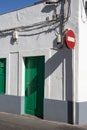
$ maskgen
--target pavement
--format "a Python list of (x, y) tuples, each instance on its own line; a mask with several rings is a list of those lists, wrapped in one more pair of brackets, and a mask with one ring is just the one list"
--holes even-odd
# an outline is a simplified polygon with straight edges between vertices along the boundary
[(38, 118), (33, 116), (28, 115), (22, 116), (16, 115), (14, 114), (0, 113), (0, 130), (87, 130), (87, 126), (86, 125), (84, 126), (72, 125), (65, 123), (56, 122), (44, 120)]

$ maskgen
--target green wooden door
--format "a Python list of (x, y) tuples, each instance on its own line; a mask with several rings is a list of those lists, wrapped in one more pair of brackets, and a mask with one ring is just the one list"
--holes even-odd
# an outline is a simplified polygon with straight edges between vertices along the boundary
[(36, 57), (26, 57), (25, 60), (25, 113), (38, 116), (39, 117), (43, 117), (43, 106), (44, 90), (44, 56), (40, 56)]
[(5, 82), (6, 78), (6, 59), (2, 58), (4, 59), (0, 59), (0, 94), (4, 94), (5, 92), (5, 84), (6, 80)]

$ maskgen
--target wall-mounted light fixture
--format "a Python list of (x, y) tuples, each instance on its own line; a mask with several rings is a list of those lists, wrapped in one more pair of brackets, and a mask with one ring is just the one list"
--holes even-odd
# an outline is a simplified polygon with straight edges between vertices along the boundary
[(56, 37), (57, 43), (57, 47), (60, 49), (64, 48), (63, 47), (63, 37), (59, 32)]
[(12, 37), (15, 42), (18, 38), (18, 32), (15, 30), (14, 29)]
[(57, 35), (57, 44), (61, 44), (62, 42), (62, 37), (60, 33)]

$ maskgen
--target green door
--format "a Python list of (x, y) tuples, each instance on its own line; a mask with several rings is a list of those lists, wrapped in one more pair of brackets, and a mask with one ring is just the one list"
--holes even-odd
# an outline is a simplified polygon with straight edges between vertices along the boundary
[(28, 114), (34, 115), (42, 118), (43, 116), (43, 106), (44, 90), (44, 63), (45, 65), (44, 60), (44, 56), (39, 56), (35, 57), (26, 57), (25, 60), (25, 113)]
[(4, 59), (0, 59), (0, 94), (4, 94), (5, 92), (5, 84), (6, 80), (5, 82), (6, 78), (6, 59), (2, 58)]

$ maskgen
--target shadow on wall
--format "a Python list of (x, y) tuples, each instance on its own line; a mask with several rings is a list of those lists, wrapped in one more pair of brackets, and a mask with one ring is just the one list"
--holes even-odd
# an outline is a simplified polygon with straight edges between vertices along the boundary
[(54, 6), (56, 5), (47, 5), (42, 9), (42, 13), (48, 13), (54, 10), (55, 11), (56, 11), (56, 7), (59, 5)]
[[(73, 108), (72, 110), (73, 106), (72, 101), (73, 101), (72, 97), (74, 96), (72, 95), (73, 89), (73, 85), (72, 81), (73, 77), (72, 70), (72, 50), (66, 49), (68, 48), (65, 48), (61, 49), (57, 52), (50, 58), (49, 59), (46, 63), (46, 69), (47, 69), (46, 71), (45, 78), (48, 78), (60, 65), (61, 63), (62, 65), (62, 81), (63, 87), (62, 85), (63, 89), (62, 87), (63, 92), (62, 92), (64, 96), (64, 85), (66, 88), (66, 93), (65, 97), (66, 99), (64, 100), (68, 101), (68, 107), (67, 105), (68, 109), (68, 122), (71, 123), (72, 123), (73, 118), (72, 120), (73, 115), (72, 117), (73, 113)], [(64, 62), (65, 60), (65, 64)]]
[[(58, 6), (59, 8), (59, 14), (58, 15), (62, 14), (63, 15), (64, 14), (65, 15), (64, 22), (66, 22), (70, 16), (71, 14), (71, 0), (66, 0), (64, 3), (64, 5), (62, 3), (62, 1), (58, 1), (60, 2), (56, 5), (55, 5), (51, 4), (53, 5), (49, 4), (51, 5), (48, 4), (43, 8), (41, 12), (44, 13), (50, 13), (52, 11), (57, 14), (57, 10), (56, 10)], [(63, 6), (64, 6), (64, 9), (63, 7)], [(65, 13), (66, 11), (66, 15)], [(66, 6), (66, 9), (65, 7)], [(64, 13), (64, 11), (65, 11), (65, 12)]]
[[(68, 121), (69, 123), (73, 123), (73, 102), (72, 104), (73, 98), (72, 100), (73, 94), (73, 85), (72, 80), (73, 78), (72, 67), (73, 69), (72, 64), (72, 50), (67, 49), (64, 45), (64, 48), (63, 48), (59, 50), (50, 58), (49, 59), (46, 63), (46, 67), (47, 67), (45, 78), (48, 78), (60, 65), (61, 63), (62, 65), (62, 77), (63, 89), (62, 87), (63, 92), (61, 93), (64, 93), (64, 85), (66, 90), (65, 94), (66, 93), (65, 97), (66, 99), (64, 100), (68, 101), (68, 111), (67, 109), (68, 113)], [(56, 9), (59, 5), (59, 14), (57, 15), (60, 15), (59, 25), (56, 27), (59, 27), (59, 32), (63, 32), (61, 33), (64, 34), (64, 27), (69, 18), (71, 14), (71, 0), (66, 0), (63, 6), (62, 2), (60, 2), (57, 6), (53, 5), (47, 5), (42, 9), (42, 13), (48, 13), (52, 11), (55, 13), (53, 14), (57, 14), (57, 11)], [(56, 39), (54, 39), (53, 44), (53, 48), (57, 48), (58, 44), (57, 46)], [(61, 21), (61, 16), (62, 18), (63, 21)], [(62, 25), (62, 29), (61, 27)], [(63, 15), (65, 16), (62, 16)]]
[[(61, 63), (63, 64), (62, 67), (62, 75), (64, 76), (65, 74), (65, 77), (62, 77), (63, 78), (63, 82), (64, 82), (64, 78), (66, 79), (66, 86), (65, 84), (66, 88), (66, 100), (70, 100), (71, 102), (72, 98), (72, 50), (64, 49), (66, 50), (63, 49), (61, 50), (60, 50), (57, 52), (50, 58), (49, 59), (46, 63), (47, 70), (45, 74), (45, 78), (47, 78), (59, 67)], [(64, 64), (64, 59), (65, 61), (65, 65)], [(65, 67), (64, 69), (64, 65)]]

